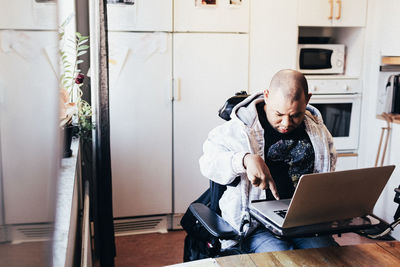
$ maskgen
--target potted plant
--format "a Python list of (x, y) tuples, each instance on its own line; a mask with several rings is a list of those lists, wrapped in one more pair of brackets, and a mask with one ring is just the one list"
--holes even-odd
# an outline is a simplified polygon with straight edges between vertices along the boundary
[(82, 35), (77, 31), (71, 39), (65, 32), (65, 27), (71, 19), (71, 15), (61, 26), (59, 31), (60, 45), (60, 60), (61, 66), (60, 87), (60, 126), (64, 133), (64, 148), (63, 157), (70, 157), (72, 154), (70, 147), (73, 134), (76, 134), (84, 138), (90, 138), (91, 134), (91, 130), (95, 127), (91, 121), (92, 110), (89, 103), (82, 99), (82, 88), (85, 76), (81, 72), (79, 65), (84, 62), (80, 57), (85, 54), (86, 54), (89, 48), (88, 43), (89, 37)]

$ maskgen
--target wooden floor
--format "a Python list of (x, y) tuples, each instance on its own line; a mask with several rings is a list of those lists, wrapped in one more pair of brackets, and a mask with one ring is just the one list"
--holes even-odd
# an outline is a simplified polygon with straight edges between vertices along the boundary
[(152, 234), (144, 234), (138, 235), (120, 236), (115, 238), (117, 254), (115, 261), (115, 267), (136, 266), (161, 266), (174, 264), (183, 262), (183, 254), (185, 231), (171, 231), (165, 234), (156, 233)]
[[(119, 267), (132, 266), (138, 266), (142, 267), (151, 266), (161, 266), (179, 263), (183, 262), (183, 252), (185, 231), (171, 231), (165, 234), (156, 233), (115, 237), (116, 244), (117, 256), (115, 259), (115, 266)], [(0, 266), (25, 267), (49, 266), (48, 262), (50, 258), (50, 242), (28, 242), (20, 244), (0, 244)], [(364, 243), (372, 243), (378, 241), (368, 239), (352, 233), (344, 234), (340, 237), (335, 236), (335, 240), (341, 245), (348, 245)]]
[(19, 244), (14, 244), (6, 243), (0, 244), (0, 266), (21, 267), (36, 267), (49, 266), (51, 246), (51, 242), (27, 242)]
[[(185, 233), (184, 231), (173, 231), (166, 234), (147, 234), (116, 237), (117, 256), (115, 259), (115, 267), (132, 266), (159, 266), (170, 265), (183, 262), (183, 249)], [(339, 238), (336, 234), (334, 237), (337, 242), (342, 246), (347, 245), (378, 242), (378, 241), (365, 238), (353, 233), (347, 233), (349, 234), (344, 234)]]

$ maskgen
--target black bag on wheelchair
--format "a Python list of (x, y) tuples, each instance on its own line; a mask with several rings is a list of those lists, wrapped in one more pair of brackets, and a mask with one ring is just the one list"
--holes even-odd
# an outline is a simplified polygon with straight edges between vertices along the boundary
[[(189, 208), (188, 208), (181, 220), (181, 225), (187, 233), (184, 246), (184, 261), (190, 261), (213, 257), (220, 251), (220, 243), (218, 239), (209, 233), (197, 220)], [(205, 191), (194, 203), (201, 203), (207, 206), (218, 214), (220, 215), (221, 213), (218, 202), (222, 195), (226, 189), (226, 186), (220, 185), (211, 181), (210, 182), (210, 188)], [(240, 180), (235, 181), (236, 185)]]
[[(184, 245), (184, 262), (218, 256), (221, 252), (221, 245), (219, 239), (211, 234), (195, 217), (189, 207), (181, 220), (181, 225), (187, 233)], [(220, 185), (210, 180), (210, 188), (205, 191), (197, 200), (192, 203), (201, 203), (209, 207), (213, 211), (219, 215), (221, 215), (221, 211), (219, 207), (219, 201), (227, 187), (227, 185)], [(240, 181), (240, 177), (237, 177), (229, 186), (237, 186)], [(226, 255), (239, 254), (233, 250)]]
[[(187, 233), (184, 243), (184, 262), (201, 259), (212, 257), (214, 257), (212, 247), (208, 243), (217, 241), (197, 220), (192, 213), (188, 207), (186, 212), (182, 218), (180, 223), (183, 228)], [(207, 189), (194, 203), (201, 203), (207, 205), (209, 205), (211, 197), (210, 189)]]

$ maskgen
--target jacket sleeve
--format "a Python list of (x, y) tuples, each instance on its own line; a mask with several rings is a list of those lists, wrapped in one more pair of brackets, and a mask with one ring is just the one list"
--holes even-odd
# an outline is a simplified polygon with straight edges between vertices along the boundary
[(330, 170), (331, 172), (335, 171), (336, 167), (337, 155), (335, 147), (333, 142), (333, 138), (331, 134), (325, 126), (325, 128), (328, 134), (328, 142), (329, 152), (330, 158), (329, 156), (330, 162)]
[(248, 145), (248, 139), (246, 134), (242, 128), (236, 123), (231, 120), (222, 125), (215, 128), (209, 133), (208, 137), (203, 146), (203, 154), (199, 161), (201, 173), (206, 177), (218, 183), (223, 185), (231, 183), (238, 176), (246, 172), (246, 171), (243, 165), (243, 158), (245, 154), (249, 152)]
[(332, 135), (324, 124), (322, 120), (317, 117), (308, 116), (305, 120), (307, 132), (313, 145), (314, 149), (315, 156), (314, 169), (315, 172), (327, 172), (335, 170), (336, 162), (336, 152), (333, 141)]

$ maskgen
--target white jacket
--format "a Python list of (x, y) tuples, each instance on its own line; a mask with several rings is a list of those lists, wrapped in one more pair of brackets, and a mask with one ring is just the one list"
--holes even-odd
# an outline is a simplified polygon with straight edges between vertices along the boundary
[[(243, 165), (243, 158), (246, 153), (250, 153), (257, 154), (264, 159), (264, 130), (259, 121), (256, 108), (256, 104), (264, 101), (263, 93), (259, 92), (248, 97), (232, 109), (231, 120), (215, 128), (209, 133), (208, 137), (203, 146), (203, 154), (199, 160), (201, 173), (209, 179), (223, 185), (230, 184), (236, 177), (241, 176), (241, 181), (236, 187), (228, 186), (220, 200), (219, 205), (222, 213), (222, 217), (238, 231), (239, 231), (242, 220), (248, 217), (248, 205), (249, 201), (259, 199), (266, 199), (265, 190), (261, 190), (257, 187), (252, 186), (246, 175), (246, 171)], [(323, 172), (334, 171), (336, 162), (336, 153), (331, 135), (324, 124), (320, 112), (315, 108), (308, 104), (304, 120), (306, 131), (313, 145), (315, 157), (314, 168), (314, 173)], [(251, 226), (244, 229), (245, 235), (249, 234), (257, 225), (256, 221), (252, 220)], [(223, 242), (222, 246), (225, 248), (235, 244), (232, 240), (231, 242)]]

